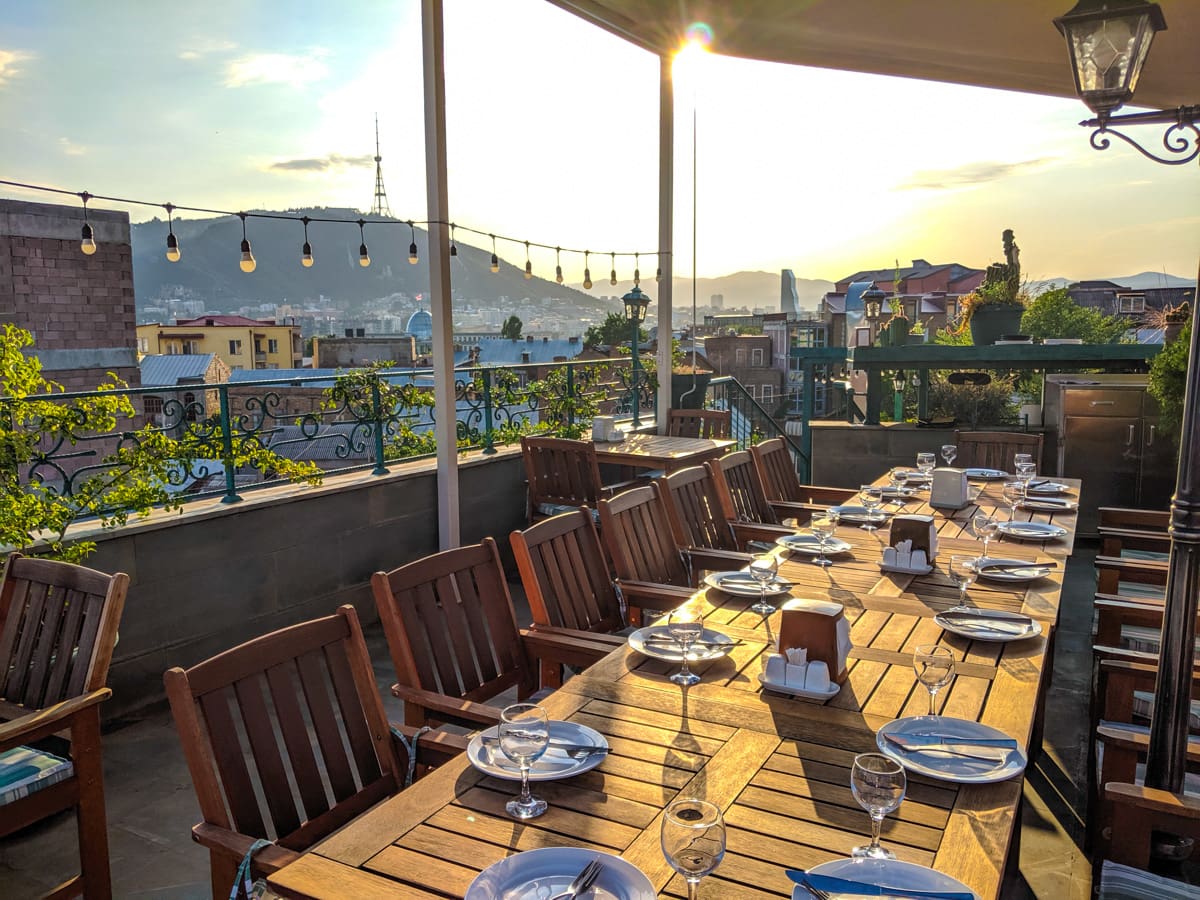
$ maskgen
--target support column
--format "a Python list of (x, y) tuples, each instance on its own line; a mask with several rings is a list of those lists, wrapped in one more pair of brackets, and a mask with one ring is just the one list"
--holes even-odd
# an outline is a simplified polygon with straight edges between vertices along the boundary
[(443, 0), (422, 0), (423, 74), (424, 96), (428, 235), (434, 376), (435, 432), (437, 451), (438, 513), (439, 548), (444, 550), (460, 546), (460, 524), (456, 405), (454, 382), (452, 329), (453, 325), (448, 228), (444, 223), (449, 221), (446, 145)]
[(658, 266), (661, 270), (661, 279), (657, 285), (658, 301), (658, 340), (657, 369), (659, 382), (657, 400), (657, 429), (660, 434), (665, 434), (671, 399), (673, 297), (673, 208), (674, 106), (671, 56), (663, 53), (660, 57), (659, 193)]

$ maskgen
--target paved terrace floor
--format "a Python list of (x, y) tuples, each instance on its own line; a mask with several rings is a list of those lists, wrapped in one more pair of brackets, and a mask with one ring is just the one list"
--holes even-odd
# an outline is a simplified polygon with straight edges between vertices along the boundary
[[(1055, 654), (1054, 689), (1049, 693), (1043, 751), (1026, 773), (1020, 868), (1025, 883), (1004, 899), (1082, 900), (1090, 896), (1090, 866), (1082, 850), (1082, 811), (1086, 785), (1086, 741), (1095, 549), (1077, 544), (1075, 555), (1068, 561)], [(121, 898), (181, 898), (199, 900), (210, 896), (207, 852), (191, 840), (190, 827), (199, 820), (199, 810), (171, 716), (164, 703), (138, 717), (111, 722), (105, 729), (103, 751), (114, 896)], [(66, 812), (0, 842), (0, 896), (9, 900), (38, 897), (79, 870), (74, 815)], [(381, 629), (377, 624), (366, 631), (377, 680), (390, 719), (401, 720), (402, 706), (389, 692), (395, 679)], [(528, 609), (518, 586), (513, 586), (519, 621), (529, 621)]]

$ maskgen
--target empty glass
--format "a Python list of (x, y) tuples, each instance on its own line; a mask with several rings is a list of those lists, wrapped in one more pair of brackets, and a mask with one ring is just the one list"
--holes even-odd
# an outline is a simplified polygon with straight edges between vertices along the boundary
[(760, 588), (760, 597), (757, 603), (751, 606), (752, 610), (764, 616), (768, 616), (775, 611), (775, 607), (766, 601), (766, 588), (775, 580), (779, 566), (779, 559), (771, 553), (753, 558), (748, 567), (749, 574), (758, 584)]
[(688, 657), (692, 644), (702, 634), (703, 628), (702, 618), (699, 609), (689, 604), (685, 604), (671, 612), (668, 618), (667, 628), (670, 635), (682, 648), (682, 666), (680, 671), (670, 676), (672, 682), (686, 688), (700, 682), (700, 676), (690, 671)]
[(661, 845), (665, 860), (686, 880), (689, 900), (696, 900), (699, 883), (703, 877), (715, 870), (723, 858), (726, 847), (725, 827), (720, 809), (712, 803), (700, 799), (681, 798), (673, 801), (665, 810), (661, 827)]
[(941, 455), (945, 461), (947, 466), (951, 466), (953, 463), (957, 455), (957, 449), (956, 445), (951, 444), (941, 445)]
[(1022, 463), (1030, 463), (1034, 461), (1031, 453), (1016, 453), (1014, 456), (1014, 474)]
[(989, 543), (996, 533), (999, 524), (995, 517), (981, 510), (974, 515), (972, 522), (974, 534), (983, 541), (983, 559), (987, 559)]
[(918, 680), (926, 687), (930, 694), (929, 717), (936, 717), (935, 698), (938, 691), (950, 683), (955, 674), (955, 662), (953, 654), (949, 648), (937, 645), (917, 645), (914, 651), (913, 666)]
[(882, 847), (879, 842), (880, 831), (884, 817), (899, 807), (906, 793), (906, 776), (902, 766), (888, 757), (877, 753), (864, 753), (855, 757), (851, 775), (851, 790), (856, 800), (868, 813), (871, 819), (872, 833), (870, 844), (856, 847), (851, 850), (853, 857), (867, 857), (879, 859), (893, 859), (896, 855)]
[(506, 803), (506, 811), (516, 819), (531, 819), (544, 813), (548, 807), (546, 801), (531, 796), (528, 777), (531, 766), (545, 751), (549, 742), (549, 722), (545, 710), (535, 704), (519, 703), (507, 707), (502, 710), (498, 729), (500, 750), (521, 769), (521, 792), (519, 797)]
[(1036, 475), (1036, 465), (1032, 462), (1019, 462), (1015, 467), (1018, 480), (1027, 488)]
[(867, 513), (867, 520), (859, 527), (870, 532), (876, 531), (876, 525), (874, 519), (875, 513), (882, 502), (882, 488), (869, 484), (860, 486), (860, 501)]
[(952, 579), (959, 588), (960, 594), (960, 606), (967, 606), (967, 591), (970, 585), (976, 580), (978, 558), (968, 555), (952, 555), (949, 570)]
[(818, 558), (813, 560), (814, 564), (821, 566), (829, 566), (833, 563), (825, 557), (825, 548), (830, 538), (834, 536), (839, 520), (839, 514), (831, 509), (825, 512), (814, 515), (810, 523), (810, 531), (817, 540), (819, 545), (820, 551)]
[(1010, 521), (1015, 521), (1017, 508), (1025, 498), (1025, 486), (1023, 482), (1019, 481), (1009, 481), (1004, 484), (1003, 489), (1003, 497), (1010, 509), (1009, 517)]
[(932, 472), (936, 464), (936, 457), (934, 453), (930, 452), (922, 452), (917, 454), (917, 468), (923, 474), (928, 475)]

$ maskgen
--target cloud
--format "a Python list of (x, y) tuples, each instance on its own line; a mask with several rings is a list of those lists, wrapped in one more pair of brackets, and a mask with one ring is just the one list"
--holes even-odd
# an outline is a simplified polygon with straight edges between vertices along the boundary
[(283, 160), (270, 164), (268, 170), (295, 171), (311, 171), (315, 172), (356, 167), (369, 167), (375, 159), (371, 155), (345, 156), (335, 153), (331, 153), (323, 157)]
[(76, 144), (66, 137), (59, 137), (58, 143), (63, 153), (69, 156), (81, 156), (88, 152), (86, 146)]
[(314, 48), (306, 54), (261, 53), (243, 57), (228, 63), (225, 86), (234, 88), (262, 84), (280, 83), (299, 86), (325, 78), (328, 73), (328, 67), (323, 60), (329, 52), (322, 48)]
[(0, 87), (4, 86), (6, 82), (20, 74), (20, 64), (35, 58), (35, 54), (19, 50), (10, 50), (0, 49)]
[(1038, 168), (1050, 162), (1050, 158), (1041, 157), (1012, 163), (990, 162), (975, 162), (948, 169), (918, 171), (906, 182), (899, 186), (903, 190), (942, 190), (970, 186), (999, 180), (1024, 170)]
[(196, 61), (213, 54), (227, 53), (237, 48), (235, 43), (223, 40), (211, 40), (209, 41), (201, 41), (178, 53), (178, 58), (187, 61)]

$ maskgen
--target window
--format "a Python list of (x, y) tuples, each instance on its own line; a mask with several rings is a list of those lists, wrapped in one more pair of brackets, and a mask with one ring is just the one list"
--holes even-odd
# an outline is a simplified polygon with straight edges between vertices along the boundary
[(279, 348), (277, 339), (268, 339), (268, 352), (272, 354), (278, 353)]
[(769, 384), (765, 384), (761, 386), (761, 400), (766, 403), (774, 400), (774, 386)]
[(746, 352), (744, 348), (739, 348), (735, 350), (735, 364), (738, 366), (744, 366), (746, 363)]
[(163, 401), (160, 397), (150, 396), (143, 396), (143, 402), (145, 415), (150, 419), (155, 420), (162, 415), (163, 409)]
[(763, 366), (763, 348), (753, 348), (751, 356), (751, 365), (756, 366)]
[(229, 340), (229, 353), (232, 355), (240, 355), (242, 352), (242, 340)]
[(277, 369), (279, 368), (279, 364), (277, 363), (267, 363), (266, 368), (269, 369)]
[(196, 421), (197, 417), (197, 407), (195, 394), (188, 392), (183, 395), (184, 413), (185, 419), (190, 422)]
[(750, 384), (746, 385), (746, 389), (747, 393), (751, 399), (757, 399), (756, 397), (757, 385)]
[(183, 354), (195, 355), (200, 353), (200, 345), (198, 341), (194, 340), (183, 340)]
[(166, 351), (167, 355), (179, 355), (181, 352), (180, 344), (173, 341), (166, 345)]
[(149, 339), (144, 337), (138, 337), (138, 350), (143, 353), (149, 353)]
[(1140, 314), (1145, 312), (1145, 300), (1143, 295), (1118, 295), (1118, 311), (1122, 314)]

